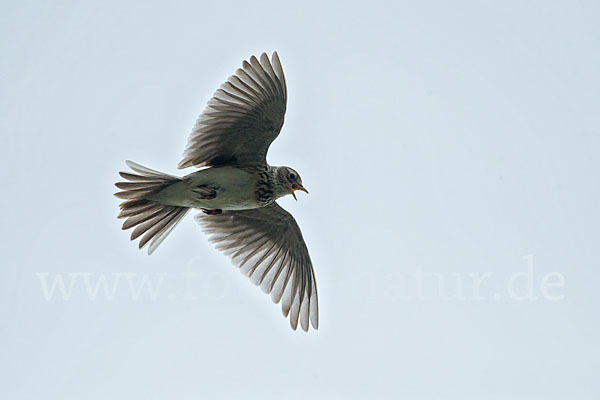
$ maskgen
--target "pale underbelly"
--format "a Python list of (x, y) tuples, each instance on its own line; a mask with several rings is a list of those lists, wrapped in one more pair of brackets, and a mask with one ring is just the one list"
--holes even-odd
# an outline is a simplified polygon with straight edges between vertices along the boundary
[(201, 170), (187, 176), (181, 181), (166, 188), (152, 199), (167, 204), (196, 208), (231, 210), (237, 210), (250, 209), (260, 207), (255, 198), (255, 180), (253, 175), (234, 167), (221, 167)]
[(255, 208), (259, 206), (254, 198), (254, 190), (243, 187), (230, 186), (227, 186), (216, 189), (216, 197), (213, 199), (194, 198), (190, 200), (190, 206), (196, 208), (218, 209), (225, 210), (242, 210)]

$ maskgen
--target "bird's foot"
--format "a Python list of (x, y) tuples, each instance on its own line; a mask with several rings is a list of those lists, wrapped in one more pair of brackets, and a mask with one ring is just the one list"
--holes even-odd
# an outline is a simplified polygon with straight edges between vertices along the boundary
[(217, 215), (222, 214), (222, 210), (220, 209), (209, 209), (201, 208), (201, 211), (208, 215)]
[(191, 190), (201, 198), (199, 199), (208, 200), (215, 199), (217, 195), (217, 191), (213, 188), (207, 186), (201, 185), (200, 185), (195, 188)]

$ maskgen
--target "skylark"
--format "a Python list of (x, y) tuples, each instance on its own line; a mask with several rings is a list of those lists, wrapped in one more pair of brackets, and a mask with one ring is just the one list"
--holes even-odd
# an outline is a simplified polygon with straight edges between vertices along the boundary
[(306, 191), (299, 174), (292, 168), (281, 166), (270, 166), (265, 159), (270, 143), (278, 136), (283, 124), (287, 100), (287, 91), (283, 70), (276, 51), (270, 60), (264, 52), (259, 60), (253, 56), (217, 90), (196, 122), (178, 168), (196, 167), (200, 169), (181, 178), (153, 170), (130, 161), (126, 162), (133, 172), (119, 172), (126, 181), (114, 184), (122, 190), (114, 195), (121, 199), (119, 218), (125, 218), (123, 230), (134, 228), (130, 240), (140, 239), (139, 248), (149, 244), (148, 253), (152, 253), (190, 210), (194, 208), (202, 210), (196, 218), (217, 248), (230, 256), (234, 264), (277, 303), (281, 301), (284, 316), (290, 316), (290, 325), (295, 331), (299, 321), (303, 330), (308, 331), (310, 322), (314, 329), (318, 329), (318, 304), (316, 283), (311, 260), (299, 227), (292, 216), (275, 202), (277, 198), (290, 194), (296, 198), (295, 191)]

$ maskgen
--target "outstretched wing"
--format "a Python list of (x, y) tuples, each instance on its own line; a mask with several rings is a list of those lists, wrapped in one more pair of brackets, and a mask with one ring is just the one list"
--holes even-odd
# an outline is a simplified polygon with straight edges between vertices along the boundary
[(265, 52), (260, 57), (260, 63), (254, 55), (247, 61), (215, 93), (196, 123), (190, 136), (182, 159), (178, 166), (180, 168), (224, 165), (229, 164), (262, 164), (266, 162), (266, 154), (271, 143), (278, 135), (283, 125), (287, 99), (287, 92), (283, 70), (276, 51), (272, 56), (272, 64)]
[(315, 275), (307, 248), (298, 225), (292, 216), (275, 202), (268, 206), (255, 209), (236, 211), (223, 210), (222, 214), (216, 215), (199, 214), (196, 218), (217, 248), (231, 257), (234, 264), (266, 293), (270, 293), (273, 301), (277, 304), (282, 299), (282, 309), (284, 316), (290, 315), (290, 325), (295, 331), (299, 320), (303, 330), (308, 331), (310, 322), (314, 329), (318, 329), (318, 301)]

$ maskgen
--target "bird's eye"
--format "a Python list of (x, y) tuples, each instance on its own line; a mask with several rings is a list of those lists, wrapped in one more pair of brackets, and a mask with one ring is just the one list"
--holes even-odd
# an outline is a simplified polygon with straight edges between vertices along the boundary
[(296, 175), (294, 173), (290, 173), (289, 176), (290, 180), (294, 180), (296, 179)]

